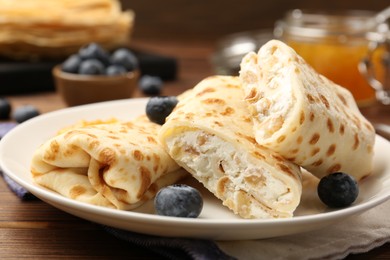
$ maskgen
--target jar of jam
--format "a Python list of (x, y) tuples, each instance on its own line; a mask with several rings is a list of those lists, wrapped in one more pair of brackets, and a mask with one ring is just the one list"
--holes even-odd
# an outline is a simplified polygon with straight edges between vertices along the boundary
[[(358, 69), (359, 63), (367, 56), (370, 39), (370, 32), (377, 31), (378, 24), (372, 22), (372, 18), (376, 15), (368, 11), (348, 11), (337, 13), (333, 12), (331, 13), (300, 10), (296, 9), (288, 12), (283, 19), (276, 23), (274, 32), (275, 36), (290, 46), (301, 56), (319, 73), (325, 76), (334, 82), (350, 90), (359, 106), (365, 106), (375, 101), (375, 92), (368, 82), (366, 78)], [(375, 64), (379, 64), (386, 49), (379, 46), (372, 55), (371, 61)], [(384, 70), (382, 66), (378, 65), (376, 72), (378, 78), (384, 77)]]

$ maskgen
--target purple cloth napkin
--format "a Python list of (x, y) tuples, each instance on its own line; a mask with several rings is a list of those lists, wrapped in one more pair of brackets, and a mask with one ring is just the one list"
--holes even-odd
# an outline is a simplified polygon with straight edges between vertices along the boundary
[[(210, 240), (178, 238), (170, 238), (146, 235), (114, 228), (106, 226), (102, 226), (104, 230), (111, 234), (117, 238), (153, 251), (168, 259), (177, 260), (183, 259), (206, 260), (233, 260), (235, 258), (226, 254), (221, 250), (219, 248), (215, 242)], [(2, 175), (4, 180), (12, 192), (23, 201), (38, 199), (0, 170), (0, 175)], [(15, 123), (0, 123), (0, 139), (16, 125)]]

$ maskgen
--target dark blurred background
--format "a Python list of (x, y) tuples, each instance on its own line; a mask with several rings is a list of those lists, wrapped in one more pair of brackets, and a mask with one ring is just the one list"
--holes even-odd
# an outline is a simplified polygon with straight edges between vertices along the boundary
[(210, 1), (188, 0), (166, 0), (162, 1), (148, 0), (121, 0), (123, 7), (134, 10), (136, 15), (135, 22), (135, 29), (133, 35), (136, 38), (140, 37), (145, 38), (171, 38), (178, 34), (182, 38), (186, 38), (196, 40), (209, 39), (207, 40), (217, 39), (227, 34), (243, 31), (260, 29), (265, 28), (272, 28), (276, 20), (280, 19), (287, 10), (296, 8), (305, 9), (338, 10), (346, 10), (350, 9), (379, 11), (390, 5), (390, 0), (272, 0), (268, 1), (264, 0), (214, 0)]

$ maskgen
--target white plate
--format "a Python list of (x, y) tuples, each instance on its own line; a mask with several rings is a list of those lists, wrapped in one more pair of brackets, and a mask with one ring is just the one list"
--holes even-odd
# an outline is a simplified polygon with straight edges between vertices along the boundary
[(153, 207), (151, 201), (135, 211), (123, 211), (105, 208), (91, 205), (69, 199), (35, 184), (30, 176), (29, 167), (31, 158), (34, 151), (38, 146), (56, 133), (60, 128), (74, 124), (79, 120), (109, 119), (113, 117), (120, 119), (129, 119), (143, 113), (147, 99), (132, 99), (107, 102), (69, 108), (41, 115), (19, 125), (6, 135), (0, 142), (0, 164), (5, 173), (32, 193), (44, 201), (66, 212), (91, 221), (127, 230), (148, 234), (164, 236), (176, 236), (198, 238), (207, 238), (219, 240), (238, 240), (266, 238), (298, 233), (321, 228), (356, 214), (361, 213), (389, 199), (390, 195), (390, 161), (388, 155), (390, 148), (390, 143), (377, 135), (375, 149), (374, 174), (360, 182), (360, 193), (356, 202), (348, 208), (337, 210), (329, 210), (320, 202), (316, 195), (314, 187), (305, 189), (302, 201), (296, 212), (296, 216), (290, 219), (266, 220), (250, 220), (240, 219), (222, 206), (220, 202), (193, 180), (187, 180), (201, 190), (205, 200), (204, 208), (200, 217), (196, 219), (192, 219), (158, 216), (153, 214)]

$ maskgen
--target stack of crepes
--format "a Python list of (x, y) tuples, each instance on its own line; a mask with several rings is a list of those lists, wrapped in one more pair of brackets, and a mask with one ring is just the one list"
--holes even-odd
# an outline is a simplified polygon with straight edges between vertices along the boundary
[(358, 180), (372, 173), (373, 150), (375, 138), (374, 128), (360, 113), (350, 92), (315, 72), (294, 50), (280, 41), (272, 40), (261, 47), (258, 53), (248, 53), (241, 62), (240, 77), (216, 76), (205, 79), (187, 93), (168, 118), (159, 132), (159, 139), (172, 158), (180, 165), (186, 169), (229, 208), (243, 218), (276, 218), (291, 217), (300, 202), (302, 187), (300, 167), (304, 168), (319, 178), (338, 171), (342, 171), (353, 176)]
[(109, 50), (123, 45), (128, 43), (133, 26), (134, 20), (134, 13), (130, 10), (122, 12), (119, 0), (81, 0), (77, 1), (69, 0), (57, 0), (53, 1), (41, 0), (0, 0), (0, 55), (16, 59), (54, 58), (65, 57), (76, 52), (82, 46), (91, 42), (97, 42)]
[(163, 187), (174, 183), (186, 176), (187, 172), (180, 168), (163, 149), (157, 140), (157, 132), (160, 126), (149, 121), (145, 115), (128, 122), (108, 122), (88, 124), (83, 124), (65, 129), (59, 134), (42, 144), (34, 153), (31, 164), (31, 171), (34, 181), (40, 185), (57, 192), (66, 197), (79, 201), (95, 205), (126, 210), (134, 209), (154, 197), (157, 191)]

